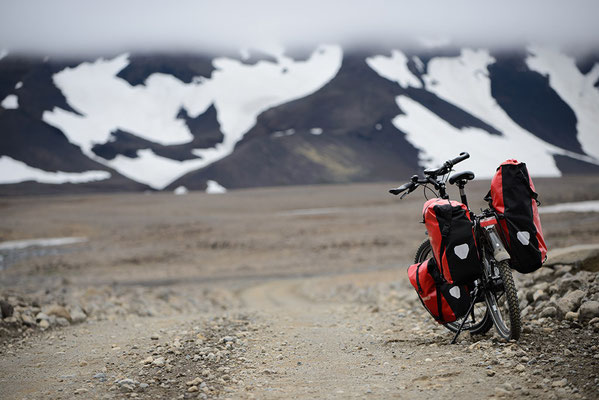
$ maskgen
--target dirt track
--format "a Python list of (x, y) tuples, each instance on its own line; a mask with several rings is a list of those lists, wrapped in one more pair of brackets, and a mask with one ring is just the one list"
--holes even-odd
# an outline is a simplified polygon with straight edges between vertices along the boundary
[[(471, 398), (532, 396), (537, 398), (593, 396), (571, 383), (597, 378), (597, 364), (589, 364), (576, 376), (543, 376), (539, 365), (527, 365), (527, 360), (548, 357), (560, 341), (551, 339), (557, 332), (538, 330), (527, 333), (519, 344), (504, 343), (488, 335), (479, 342), (466, 334), (459, 345), (449, 346), (450, 334), (430, 320), (421, 308), (403, 274), (424, 234), (418, 218), (422, 201), (419, 193), (401, 203), (385, 193), (388, 184), (249, 190), (214, 196), (199, 194), (176, 196), (168, 194), (55, 197), (0, 200), (3, 223), (0, 233), (1, 240), (41, 237), (84, 236), (90, 240), (61, 254), (24, 258), (0, 272), (2, 293), (20, 293), (45, 302), (67, 303), (75, 299), (99, 312), (82, 323), (46, 331), (26, 330), (23, 337), (6, 341), (0, 357), (0, 398), (129, 398), (226, 397), (237, 398), (429, 398), (433, 396)], [(583, 215), (549, 215), (541, 220), (550, 246), (597, 242), (599, 217), (594, 213)], [(565, 181), (537, 181), (543, 204), (599, 198), (591, 177)], [(486, 183), (477, 181), (470, 192), (474, 210), (485, 190)], [(572, 337), (585, 344), (586, 331)], [(549, 347), (540, 352), (534, 346), (545, 341)], [(108, 295), (90, 297), (91, 288)], [(526, 371), (515, 370), (522, 363)]]

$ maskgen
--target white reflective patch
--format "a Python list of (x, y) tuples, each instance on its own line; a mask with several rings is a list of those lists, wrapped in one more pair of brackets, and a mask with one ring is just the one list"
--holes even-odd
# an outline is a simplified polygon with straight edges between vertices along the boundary
[(469, 248), (468, 244), (465, 243), (454, 247), (454, 251), (457, 256), (461, 259), (463, 260), (467, 257), (469, 252)]
[(458, 299), (461, 297), (461, 292), (459, 286), (454, 286), (449, 290), (449, 294), (455, 298)]
[(525, 246), (529, 244), (530, 234), (529, 232), (525, 231), (519, 231), (517, 234), (517, 239)]

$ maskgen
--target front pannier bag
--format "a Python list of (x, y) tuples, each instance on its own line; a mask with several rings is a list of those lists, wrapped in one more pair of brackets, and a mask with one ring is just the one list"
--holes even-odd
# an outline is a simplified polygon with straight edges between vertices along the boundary
[(470, 305), (471, 299), (468, 289), (465, 285), (460, 285), (450, 284), (443, 280), (437, 267), (435, 260), (432, 258), (424, 262), (412, 265), (408, 269), (409, 280), (416, 290), (423, 305), (426, 308), (436, 321), (442, 324), (452, 322), (465, 315), (468, 311)]
[(540, 268), (546, 257), (547, 249), (543, 236), (538, 211), (537, 194), (525, 164), (512, 159), (506, 161), (499, 166), (491, 182), (491, 189), (486, 199), (497, 212), (505, 216), (499, 221), (503, 235), (506, 241), (507, 249), (511, 257), (510, 267), (522, 273), (530, 273)]
[(441, 274), (448, 283), (462, 284), (471, 282), (481, 275), (481, 266), (476, 247), (472, 221), (467, 207), (459, 202), (436, 198), (427, 201), (424, 205), (423, 212), (423, 218), (426, 226), (434, 257), (440, 267)]

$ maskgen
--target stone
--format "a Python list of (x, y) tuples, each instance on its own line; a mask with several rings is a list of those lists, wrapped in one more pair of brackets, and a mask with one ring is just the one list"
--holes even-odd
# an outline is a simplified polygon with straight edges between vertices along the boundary
[(587, 301), (580, 306), (579, 311), (579, 321), (583, 323), (587, 322), (591, 320), (596, 317), (599, 317), (599, 301)]
[(576, 312), (585, 296), (585, 292), (583, 290), (577, 289), (568, 293), (557, 301), (557, 306), (559, 314), (564, 315), (569, 312)]
[(579, 313), (578, 312), (574, 312), (570, 311), (566, 313), (564, 319), (568, 321), (577, 321), (579, 317)]
[(150, 339), (153, 340), (159, 340), (160, 338), (160, 336), (156, 334), (152, 334), (154, 335), (151, 335)]
[(7, 318), (12, 316), (14, 312), (14, 308), (11, 304), (6, 301), (2, 300), (0, 300), (0, 318)]
[(141, 361), (141, 363), (145, 365), (148, 364), (152, 364), (154, 360), (152, 356), (148, 356), (148, 357)]
[(79, 323), (83, 322), (87, 319), (87, 315), (81, 308), (81, 307), (76, 306), (70, 308), (69, 313), (71, 316), (71, 322), (74, 323)]
[(552, 387), (564, 387), (566, 386), (568, 382), (566, 378), (563, 378), (563, 379), (552, 382)]
[(557, 316), (557, 309), (554, 307), (550, 306), (545, 308), (541, 311), (540, 316), (542, 318), (550, 317), (553, 318)]
[(55, 324), (63, 327), (69, 326), (70, 325), (69, 321), (65, 318), (59, 317), (57, 317), (55, 322), (57, 323)]
[(154, 365), (160, 367), (164, 366), (165, 362), (165, 361), (164, 357), (158, 357), (152, 361), (152, 365)]
[(38, 324), (43, 320), (49, 320), (49, 316), (42, 312), (39, 312), (35, 317), (36, 321)]
[(551, 266), (560, 264), (567, 265), (575, 265), (584, 270), (595, 272), (599, 272), (599, 244), (587, 244), (585, 245), (578, 245), (565, 248), (556, 249), (549, 252), (547, 260), (544, 265)]
[(543, 290), (542, 289), (538, 289), (534, 292), (533, 297), (533, 301), (536, 302), (542, 300), (547, 300), (549, 297), (547, 293)]
[(193, 385), (195, 386), (191, 386), (186, 390), (191, 393), (192, 392), (197, 392), (199, 390), (197, 386)]
[(58, 318), (63, 318), (71, 322), (72, 318), (70, 314), (65, 307), (58, 305), (55, 304), (48, 307), (43, 310), (46, 315), (50, 316), (54, 316)]
[(196, 386), (202, 383), (203, 382), (201, 378), (197, 377), (196, 378), (190, 381), (186, 382), (186, 385), (189, 386)]
[(48, 319), (43, 319), (38, 322), (39, 327), (44, 330), (50, 327), (50, 323)]
[(587, 283), (586, 279), (582, 275), (582, 273), (579, 273), (573, 276), (567, 276), (570, 274), (566, 274), (563, 278), (561, 278), (558, 284), (558, 289), (559, 293), (563, 295), (573, 290), (580, 289), (584, 289), (587, 287)]
[(26, 325), (31, 326), (37, 325), (36, 324), (36, 322), (34, 318), (29, 315), (25, 314), (24, 313), (21, 317), (22, 322)]
[(518, 364), (515, 368), (516, 371), (520, 372), (524, 372), (526, 369), (526, 367), (524, 365), (520, 364)]

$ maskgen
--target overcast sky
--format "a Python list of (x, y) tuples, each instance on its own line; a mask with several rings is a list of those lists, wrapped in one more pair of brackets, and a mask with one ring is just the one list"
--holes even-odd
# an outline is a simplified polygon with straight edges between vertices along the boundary
[(192, 1), (188, 0), (53, 0), (0, 0), (0, 50), (40, 52), (46, 54), (101, 53), (134, 50), (176, 51), (181, 50), (202, 51), (226, 48), (234, 49), (279, 43), (288, 46), (311, 46), (317, 43), (339, 43), (347, 46), (402, 42), (411, 38), (443, 39), (448, 37), (456, 44), (467, 43), (472, 45), (505, 46), (526, 41), (598, 49), (599, 45), (599, 0), (593, 0), (516, 0), (476, 1), (452, 0), (441, 1), (323, 0), (247, 0)]

